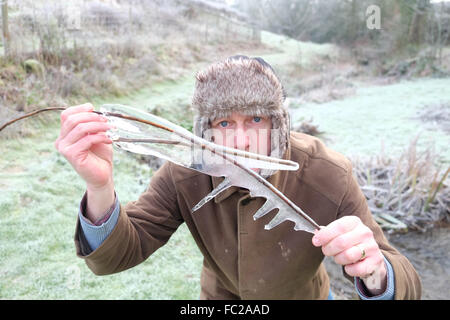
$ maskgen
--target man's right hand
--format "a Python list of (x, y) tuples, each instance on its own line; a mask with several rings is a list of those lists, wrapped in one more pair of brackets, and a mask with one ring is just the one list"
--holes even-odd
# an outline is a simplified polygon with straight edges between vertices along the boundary
[(55, 142), (55, 147), (68, 161), (79, 175), (86, 183), (88, 195), (88, 206), (87, 215), (90, 220), (94, 221), (101, 217), (101, 215), (111, 207), (114, 202), (113, 166), (112, 157), (113, 159), (112, 140), (106, 135), (106, 131), (112, 128), (105, 117), (92, 112), (94, 108), (92, 104), (86, 102), (86, 104), (70, 107), (61, 113), (61, 125), (60, 134)]

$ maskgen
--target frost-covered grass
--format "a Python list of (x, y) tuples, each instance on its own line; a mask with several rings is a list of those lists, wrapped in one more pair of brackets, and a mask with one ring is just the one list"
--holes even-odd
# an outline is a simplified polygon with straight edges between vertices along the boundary
[[(141, 90), (132, 95), (109, 99), (108, 103), (115, 102), (113, 103), (124, 104), (147, 111), (167, 119), (182, 126), (187, 129), (192, 131), (193, 119), (193, 115), (190, 104), (194, 88), (195, 82), (194, 71), (190, 77), (183, 77), (175, 81), (162, 81)], [(104, 99), (94, 99), (93, 103), (99, 106), (103, 103)]]
[(291, 110), (293, 123), (303, 120), (313, 118), (313, 123), (318, 126), (319, 130), (324, 132), (323, 136), (328, 146), (350, 157), (355, 156), (373, 156), (379, 154), (383, 146), (386, 156), (392, 156), (399, 155), (410, 143), (413, 139), (419, 136), (417, 144), (418, 150), (423, 150), (429, 147), (434, 147), (440, 158), (435, 161), (449, 164), (450, 159), (449, 136), (441, 127), (422, 121), (419, 117), (422, 110), (428, 106), (436, 103), (450, 101), (450, 79), (418, 79), (413, 81), (403, 81), (396, 84), (381, 86), (359, 87), (354, 95), (342, 100), (337, 100), (321, 104), (310, 103), (298, 105), (297, 108)]
[[(53, 142), (57, 137), (59, 128), (57, 124), (43, 126), (34, 136), (15, 140), (0, 140), (2, 155), (0, 159), (0, 299), (197, 299), (199, 294), (199, 281), (202, 258), (185, 225), (181, 226), (166, 245), (139, 266), (115, 275), (97, 277), (89, 270), (82, 259), (76, 258), (73, 240), (79, 202), (84, 192), (84, 184), (68, 163), (53, 147)], [(135, 200), (145, 188), (152, 174), (151, 169), (126, 153), (115, 151), (115, 166), (114, 177), (116, 184), (116, 191), (122, 203)]]
[(264, 44), (278, 48), (280, 52), (264, 55), (263, 58), (276, 69), (283, 68), (287, 65), (294, 63), (304, 66), (306, 66), (313, 62), (313, 59), (317, 57), (326, 55), (330, 57), (336, 57), (339, 48), (332, 44), (318, 44), (310, 42), (300, 42), (281, 35), (277, 35), (269, 32), (263, 31), (261, 34), (261, 39)]

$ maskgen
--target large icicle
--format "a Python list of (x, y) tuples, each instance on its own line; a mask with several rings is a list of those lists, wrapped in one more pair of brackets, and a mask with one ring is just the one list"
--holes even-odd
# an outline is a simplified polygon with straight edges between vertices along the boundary
[(193, 213), (220, 193), (232, 186), (236, 186), (248, 189), (252, 197), (263, 197), (267, 199), (263, 206), (254, 215), (255, 220), (277, 208), (279, 213), (264, 228), (270, 230), (285, 221), (291, 221), (295, 223), (294, 230), (302, 230), (312, 233), (320, 227), (305, 213), (276, 188), (250, 168), (255, 168), (277, 170), (298, 170), (298, 164), (291, 161), (264, 156), (218, 145), (196, 136), (187, 130), (172, 123), (167, 120), (131, 107), (120, 105), (104, 105), (101, 111), (117, 129), (109, 133), (116, 146), (131, 152), (152, 155), (163, 158), (177, 164), (212, 176), (226, 177), (222, 183), (191, 209)]

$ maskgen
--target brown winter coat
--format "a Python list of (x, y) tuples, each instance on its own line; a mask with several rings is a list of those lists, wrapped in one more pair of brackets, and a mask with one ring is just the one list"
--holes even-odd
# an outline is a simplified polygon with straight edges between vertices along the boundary
[[(311, 242), (312, 234), (293, 230), (293, 224), (287, 221), (268, 231), (263, 228), (273, 217), (273, 212), (255, 221), (252, 216), (263, 203), (264, 198), (250, 198), (247, 190), (232, 186), (193, 214), (190, 209), (223, 180), (166, 162), (154, 175), (147, 190), (137, 200), (121, 207), (118, 222), (111, 234), (96, 251), (90, 252), (78, 222), (75, 237), (77, 255), (83, 258), (94, 273), (100, 275), (115, 273), (137, 265), (166, 243), (182, 222), (186, 223), (204, 257), (200, 299), (326, 299), (329, 292), (329, 279), (323, 263), (324, 257), (320, 248), (314, 247)], [(285, 158), (299, 163), (298, 171), (279, 171), (267, 180), (308, 214), (320, 225), (327, 225), (331, 222), (346, 215), (356, 215), (371, 229), (382, 252), (393, 268), (395, 276), (395, 299), (420, 299), (421, 285), (418, 275), (408, 260), (389, 244), (368, 208), (365, 198), (353, 176), (351, 164), (345, 157), (327, 148), (318, 139), (304, 134), (292, 132)]]

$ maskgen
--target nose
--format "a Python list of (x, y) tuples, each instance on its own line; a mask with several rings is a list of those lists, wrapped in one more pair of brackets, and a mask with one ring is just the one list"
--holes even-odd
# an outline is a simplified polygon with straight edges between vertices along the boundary
[(250, 145), (249, 137), (246, 132), (244, 128), (240, 127), (238, 127), (235, 132), (234, 139), (234, 148), (237, 149), (245, 151), (248, 151), (249, 149), (249, 143)]

